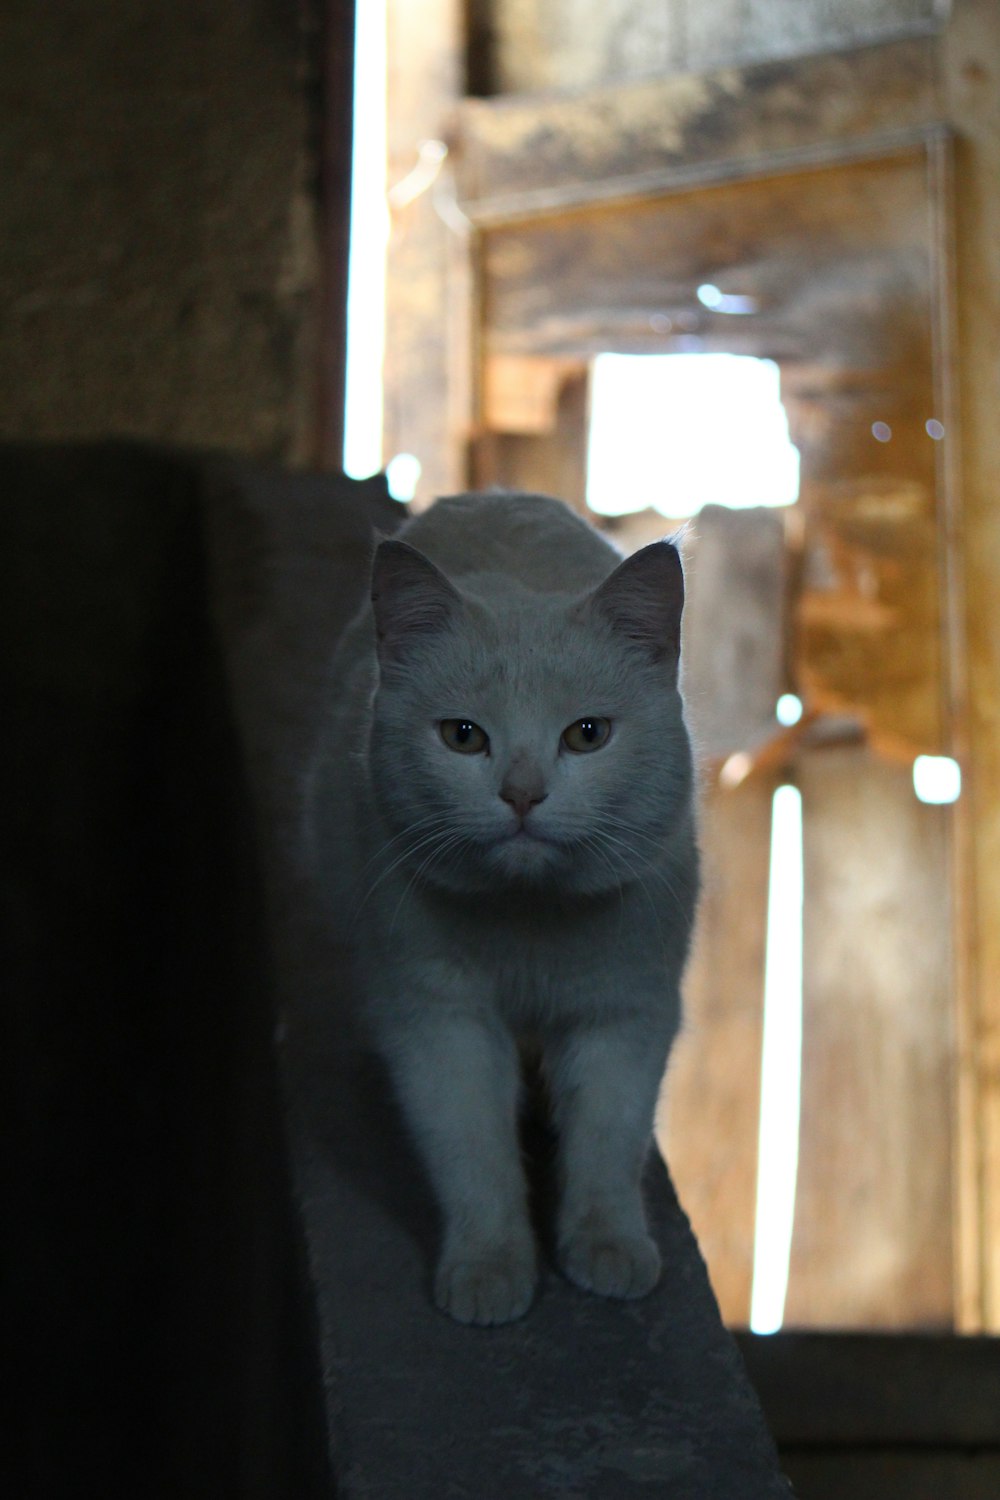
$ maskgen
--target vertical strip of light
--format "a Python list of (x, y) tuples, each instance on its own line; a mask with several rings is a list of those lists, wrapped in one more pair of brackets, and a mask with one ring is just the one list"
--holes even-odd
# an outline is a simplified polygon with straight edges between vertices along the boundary
[(801, 795), (796, 788), (783, 784), (774, 794), (767, 926), (757, 1194), (753, 1281), (750, 1323), (754, 1333), (773, 1333), (782, 1326), (790, 1260), (798, 1163), (802, 1026), (803, 865)]
[(382, 467), (383, 385), (382, 370), (385, 340), (385, 268), (389, 221), (386, 197), (387, 153), (387, 33), (385, 0), (358, 0), (356, 7), (351, 219), (348, 283), (344, 470), (352, 477), (365, 478)]

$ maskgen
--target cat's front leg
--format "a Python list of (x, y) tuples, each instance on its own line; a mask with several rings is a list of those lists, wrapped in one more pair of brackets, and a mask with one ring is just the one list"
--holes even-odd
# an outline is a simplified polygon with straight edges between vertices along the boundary
[(401, 1105), (430, 1178), (443, 1216), (443, 1241), (433, 1283), (436, 1304), (460, 1322), (498, 1325), (523, 1315), (532, 1300), (537, 1277), (536, 1250), (529, 1215), (517, 1131), (520, 1074), (515, 1043), (504, 1027), (492, 1018), (431, 1005), (424, 1014), (411, 1014), (384, 1036), (385, 1049)]
[(641, 1191), (642, 1170), (650, 1144), (655, 1107), (671, 1036), (642, 1016), (623, 1021), (576, 1028), (545, 1049), (559, 1140), (560, 1194), (556, 1251), (565, 1276), (583, 1288), (608, 1297), (639, 1298), (651, 1290), (659, 1278), (660, 1256), (647, 1227)]

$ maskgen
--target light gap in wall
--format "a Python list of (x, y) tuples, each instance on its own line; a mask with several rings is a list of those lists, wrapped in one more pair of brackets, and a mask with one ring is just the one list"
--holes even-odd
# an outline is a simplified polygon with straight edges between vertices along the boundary
[(587, 503), (599, 515), (617, 516), (652, 507), (673, 520), (693, 516), (709, 502), (736, 508), (792, 505), (799, 494), (799, 452), (789, 439), (787, 415), (780, 399), (780, 371), (773, 361), (746, 355), (707, 353), (635, 355), (609, 353), (597, 355), (592, 366), (587, 473)]
[(344, 471), (359, 480), (379, 471), (382, 466), (383, 392), (382, 369), (385, 343), (386, 261), (389, 221), (386, 193), (387, 164), (387, 42), (385, 0), (368, 0), (356, 7), (351, 217), (348, 282)]
[(792, 785), (781, 785), (774, 793), (766, 944), (757, 1193), (750, 1327), (754, 1333), (774, 1333), (782, 1327), (789, 1274), (797, 1180), (800, 1110), (802, 1030), (803, 875), (802, 794)]

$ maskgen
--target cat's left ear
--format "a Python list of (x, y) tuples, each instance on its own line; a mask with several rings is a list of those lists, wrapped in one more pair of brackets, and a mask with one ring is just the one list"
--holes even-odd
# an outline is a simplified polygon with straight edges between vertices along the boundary
[(680, 650), (681, 619), (684, 601), (684, 581), (680, 558), (676, 545), (667, 541), (659, 541), (644, 547), (620, 564), (591, 597), (590, 604), (606, 617), (616, 630), (635, 641), (658, 663), (668, 666), (676, 674)]
[(376, 551), (372, 570), (371, 597), (376, 627), (378, 656), (382, 662), (397, 660), (405, 651), (407, 642), (446, 627), (461, 607), (461, 597), (443, 573), (417, 549), (399, 540), (391, 539), (381, 542)]

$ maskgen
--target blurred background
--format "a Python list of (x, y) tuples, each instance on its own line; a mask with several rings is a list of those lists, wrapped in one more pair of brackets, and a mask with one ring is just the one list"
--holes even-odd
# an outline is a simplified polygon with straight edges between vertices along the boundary
[(702, 1245), (725, 1318), (733, 1326), (1000, 1331), (1000, 153), (1000, 11), (983, 0), (360, 0), (149, 0), (64, 0), (44, 11), (8, 6), (3, 21), (0, 434), (42, 443), (121, 436), (363, 476), (385, 469), (398, 502), (420, 507), (438, 494), (494, 483), (561, 494), (626, 550), (683, 525), (689, 572), (686, 683), (702, 773), (707, 885), (684, 1031), (664, 1098), (659, 1136)]

